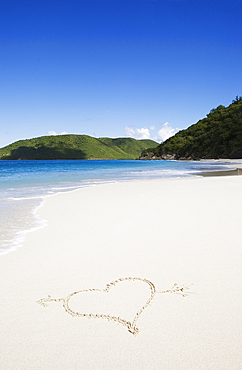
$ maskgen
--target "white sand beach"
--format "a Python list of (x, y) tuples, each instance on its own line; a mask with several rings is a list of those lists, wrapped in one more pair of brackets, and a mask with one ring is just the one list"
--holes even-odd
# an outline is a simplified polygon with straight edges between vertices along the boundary
[[(0, 311), (0, 328), (1, 370), (16, 369), (23, 370), (36, 369), (127, 370), (179, 369), (200, 370), (242, 370), (242, 244), (240, 232), (242, 221), (242, 175), (219, 177), (189, 178), (143, 181), (100, 185), (50, 197), (38, 211), (39, 216), (48, 222), (47, 226), (27, 234), (23, 247), (0, 257), (1, 300)], [(173, 288), (175, 282), (177, 289), (184, 287), (180, 294), (189, 293), (184, 297), (174, 292), (160, 293)], [(106, 288), (113, 280), (117, 283)], [(93, 314), (90, 319), (83, 315)]]

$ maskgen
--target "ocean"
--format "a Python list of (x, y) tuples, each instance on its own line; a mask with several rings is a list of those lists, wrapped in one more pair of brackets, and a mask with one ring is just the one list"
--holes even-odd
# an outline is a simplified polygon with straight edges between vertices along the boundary
[(0, 161), (0, 254), (7, 253), (22, 245), (26, 233), (36, 228), (45, 227), (46, 221), (39, 219), (36, 214), (38, 207), (42, 206), (46, 197), (52, 196), (60, 192), (72, 191), (81, 188), (91, 186), (96, 186), (100, 184), (139, 180), (159, 179), (198, 176), (203, 171), (213, 171), (228, 170), (228, 163), (219, 163), (215, 161), (147, 161), (125, 160), (34, 160), (24, 160), (12, 161)]

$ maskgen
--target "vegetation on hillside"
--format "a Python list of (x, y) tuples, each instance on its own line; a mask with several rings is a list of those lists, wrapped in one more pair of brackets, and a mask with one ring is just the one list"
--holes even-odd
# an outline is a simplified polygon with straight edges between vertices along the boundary
[(221, 105), (216, 108), (211, 110), (207, 117), (199, 121), (185, 130), (180, 131), (175, 135), (159, 145), (155, 148), (150, 148), (143, 151), (140, 159), (207, 159), (226, 158), (235, 159), (242, 158), (242, 97), (238, 97), (227, 107)]
[(48, 136), (18, 141), (0, 149), (0, 159), (4, 160), (31, 159), (136, 159), (145, 148), (157, 146), (157, 143), (151, 140), (136, 140), (132, 138), (119, 138), (115, 139), (105, 138), (99, 138), (99, 139), (85, 135), (58, 135), (56, 136)]

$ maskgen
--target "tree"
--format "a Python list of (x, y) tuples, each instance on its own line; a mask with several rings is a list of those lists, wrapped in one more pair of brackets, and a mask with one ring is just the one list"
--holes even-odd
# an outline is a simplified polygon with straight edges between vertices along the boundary
[(242, 97), (237, 95), (235, 99), (235, 100), (232, 101), (232, 103), (237, 103), (242, 100)]

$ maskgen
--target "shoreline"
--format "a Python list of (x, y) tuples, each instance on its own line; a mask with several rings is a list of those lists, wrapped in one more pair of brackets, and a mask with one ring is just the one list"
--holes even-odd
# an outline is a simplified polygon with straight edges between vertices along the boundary
[(222, 176), (238, 176), (242, 175), (242, 168), (237, 168), (235, 169), (228, 170), (222, 171), (217, 171), (201, 172), (201, 176), (205, 177)]
[[(15, 368), (52, 370), (71, 368), (89, 370), (124, 369), (129, 368), (133, 370), (160, 369), (225, 370), (241, 366), (242, 322), (240, 316), (242, 292), (236, 287), (242, 276), (241, 245), (239, 232), (242, 177), (238, 176), (219, 177), (203, 177), (125, 182), (89, 187), (49, 197), (37, 212), (40, 217), (48, 221), (47, 226), (27, 234), (23, 247), (0, 257), (1, 267), (0, 271), (2, 302), (0, 309), (0, 322), (2, 333), (3, 369)], [(185, 297), (171, 293), (175, 283), (189, 288)], [(128, 322), (132, 322), (137, 312), (141, 312), (130, 333)], [(140, 330), (136, 336), (131, 333), (136, 327)], [(37, 303), (44, 299), (47, 307)], [(152, 296), (152, 305), (146, 304)], [(108, 283), (113, 289), (106, 291)], [(152, 289), (144, 281), (150, 282)], [(170, 294), (157, 294), (162, 291)], [(79, 313), (73, 316), (70, 312)]]
[[(33, 215), (33, 223), (34, 223), (31, 227), (27, 227), (17, 232), (13, 237), (10, 245), (7, 247), (0, 248), (0, 256), (14, 251), (22, 246), (24, 242), (26, 234), (43, 227), (45, 227), (46, 221), (41, 219), (36, 215), (38, 208), (42, 207), (48, 197), (59, 195), (57, 194), (67, 193), (79, 190), (86, 187), (90, 187), (98, 185), (117, 183), (122, 183), (140, 181), (152, 181), (155, 179), (138, 179), (126, 180), (120, 179), (118, 180), (99, 180), (102, 182), (99, 183), (94, 180), (94, 183), (90, 182), (89, 185), (85, 184), (82, 186), (73, 186), (73, 190), (68, 188), (61, 191), (58, 191), (52, 194), (44, 194), (37, 196), (32, 197), (24, 198), (23, 199), (39, 199), (39, 204), (33, 208), (31, 212)], [(242, 175), (242, 160), (204, 160), (205, 163), (221, 163), (228, 162), (228, 169), (230, 166), (231, 169), (220, 171), (222, 170), (208, 171), (203, 171), (199, 173), (194, 173), (189, 176), (183, 176), (186, 178), (202, 177), (225, 176), (231, 176)], [(179, 177), (164, 178), (156, 179), (160, 181), (172, 179), (179, 179), (183, 177)], [(239, 165), (241, 162), (241, 167), (233, 168)], [(234, 164), (230, 163), (234, 161)], [(18, 198), (20, 200), (23, 198)]]

